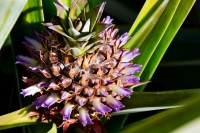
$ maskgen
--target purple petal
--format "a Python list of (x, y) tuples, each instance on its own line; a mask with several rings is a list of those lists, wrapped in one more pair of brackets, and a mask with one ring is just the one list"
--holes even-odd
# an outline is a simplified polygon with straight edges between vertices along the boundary
[(41, 88), (36, 85), (32, 85), (34, 86), (31, 86), (25, 89), (22, 89), (22, 92), (19, 94), (21, 94), (25, 97), (26, 96), (32, 95), (32, 96), (36, 93), (41, 91)]
[(121, 102), (114, 98), (110, 95), (109, 95), (106, 100), (107, 104), (116, 111), (119, 112), (120, 110), (121, 109), (125, 107)]
[(47, 94), (41, 96), (37, 98), (35, 102), (32, 103), (36, 105), (36, 109), (38, 109), (40, 107), (48, 108), (56, 102), (57, 102), (59, 98), (57, 94), (53, 93), (51, 95)]
[(76, 93), (80, 93), (83, 88), (83, 87), (77, 84), (73, 84), (72, 90)]
[(71, 86), (72, 80), (71, 79), (64, 76), (63, 76), (61, 80), (61, 83), (60, 84), (65, 88), (67, 88), (70, 84)]
[(110, 35), (113, 40), (114, 38), (118, 32), (120, 30), (118, 29), (113, 29), (115, 30), (111, 29)]
[(108, 16), (102, 20), (102, 23), (107, 24), (112, 24), (113, 18), (112, 20), (110, 16)]
[(96, 111), (103, 115), (108, 112), (111, 112), (113, 110), (102, 103), (100, 101), (98, 98), (94, 98), (94, 101), (93, 99), (92, 103)]
[(91, 96), (93, 95), (94, 91), (94, 89), (88, 86), (85, 86), (84, 89), (84, 94), (85, 94), (90, 97)]
[(139, 82), (140, 78), (139, 78), (135, 76), (123, 76), (118, 79), (119, 81), (120, 79), (120, 83), (124, 86), (130, 86), (134, 85), (134, 84)]
[(70, 118), (71, 113), (74, 105), (68, 102), (67, 105), (66, 103), (62, 111), (63, 119), (64, 120), (69, 120)]
[(81, 106), (82, 106), (86, 103), (88, 99), (84, 97), (82, 97), (78, 95), (75, 97), (75, 101)]
[(108, 95), (107, 90), (106, 90), (103, 88), (101, 88), (100, 91), (101, 96), (105, 96), (106, 97)]
[(78, 118), (82, 125), (85, 127), (87, 124), (90, 125), (94, 124), (90, 118), (88, 113), (86, 109), (84, 108), (80, 108), (79, 111), (79, 118)]
[(49, 84), (48, 89), (59, 90), (61, 89), (61, 87), (55, 83), (53, 82)]
[(132, 64), (128, 62), (120, 62), (118, 66), (119, 69), (122, 69)]
[(37, 86), (43, 88), (48, 86), (49, 85), (45, 82), (39, 82), (41, 83), (37, 84)]
[(135, 65), (125, 67), (121, 72), (123, 74), (127, 75), (131, 75), (137, 72), (140, 72), (141, 71), (141, 67), (143, 66), (139, 65), (135, 64)]
[(19, 54), (16, 58), (17, 61), (16, 62), (17, 64), (21, 64), (26, 66), (27, 67), (35, 67), (38, 62), (36, 60), (26, 56), (20, 55)]
[(26, 46), (30, 47), (30, 46), (34, 48), (36, 50), (41, 50), (43, 48), (41, 43), (40, 43), (36, 40), (32, 38), (26, 37), (25, 36), (25, 41), (23, 42)]
[(42, 107), (40, 106), (44, 103), (42, 102), (46, 102), (45, 101), (48, 97), (50, 95), (47, 94), (43, 95), (42, 95), (36, 99), (37, 100), (32, 103), (36, 105), (36, 109), (38, 109), (40, 107)]
[(118, 50), (113, 56), (116, 58), (114, 59), (119, 59), (122, 53), (122, 50)]
[(130, 37), (127, 32), (123, 34), (116, 42), (117, 46), (120, 47), (124, 45), (130, 38)]
[(71, 96), (73, 95), (68, 92), (62, 92), (61, 97), (62, 100), (64, 100), (68, 98), (73, 97)]
[(123, 53), (121, 61), (124, 62), (129, 62), (130, 61), (137, 56), (140, 55), (139, 49), (137, 48), (133, 49), (135, 50), (127, 50), (123, 52), (125, 53)]
[(49, 96), (48, 97), (45, 101), (46, 102), (42, 103), (41, 107), (48, 108), (56, 102), (57, 102), (59, 98), (57, 94), (55, 93), (53, 93)]
[(112, 89), (111, 90), (117, 93), (122, 96), (125, 96), (130, 98), (130, 96), (133, 92), (133, 91), (127, 88), (121, 87), (115, 84), (112, 84), (108, 86)]

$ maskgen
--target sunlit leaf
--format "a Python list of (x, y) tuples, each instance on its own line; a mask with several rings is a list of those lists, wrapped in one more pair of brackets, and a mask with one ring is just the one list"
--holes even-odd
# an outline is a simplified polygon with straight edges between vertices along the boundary
[(170, 106), (156, 107), (147, 107), (135, 108), (122, 110), (118, 112), (115, 112), (111, 114), (113, 116), (126, 114), (137, 113), (150, 111), (161, 110), (170, 109), (174, 108), (181, 107), (181, 105), (179, 106)]
[[(115, 126), (116, 125), (117, 125), (115, 129), (113, 130), (111, 127), (112, 131), (109, 128), (108, 131), (114, 133), (118, 131), (123, 128), (129, 113), (135, 113), (139, 112), (150, 111), (154, 109), (159, 109), (167, 107), (177, 107), (184, 106), (184, 104), (180, 104), (180, 100), (181, 101), (190, 97), (193, 97), (197, 95), (200, 95), (200, 89), (192, 89), (188, 90), (180, 90), (172, 91), (152, 92), (134, 92), (129, 100), (129, 98), (124, 98), (122, 101), (122, 103), (126, 106), (125, 111), (122, 111), (120, 115), (111, 117), (111, 119), (106, 121), (105, 119), (104, 121), (104, 125), (108, 128), (113, 126), (113, 122)], [(152, 107), (156, 107), (157, 108), (152, 108)], [(113, 113), (116, 114), (118, 113)]]
[(160, 113), (148, 118), (135, 123), (130, 124), (123, 129), (120, 133), (135, 132), (144, 132), (148, 131), (148, 133), (163, 132), (173, 132), (179, 131), (184, 128), (187, 128), (188, 122), (193, 121), (193, 122), (200, 117), (199, 107), (200, 99), (199, 95), (191, 98), (189, 98), (183, 102), (179, 103), (185, 105), (184, 107), (173, 109)]
[(37, 122), (38, 118), (39, 117), (29, 117), (28, 114), (33, 109), (33, 105), (30, 105), (14, 112), (10, 113), (0, 116), (0, 130), (2, 130), (10, 128), (22, 126), (34, 124)]
[[(129, 33), (133, 36), (131, 39), (124, 47), (127, 48), (139, 47), (139, 48), (141, 52), (141, 56), (134, 60), (134, 63), (141, 64), (143, 65), (143, 69), (144, 73), (142, 72), (141, 72), (137, 75), (140, 76), (142, 81), (149, 80), (153, 74), (170, 43), (174, 37), (181, 25), (185, 19), (194, 3), (195, 0), (185, 2), (185, 0), (172, 0), (168, 1), (153, 1), (152, 6), (150, 1), (146, 1), (146, 2), (142, 10), (132, 27)], [(157, 10), (158, 12), (160, 7), (162, 9), (158, 19), (152, 16), (155, 14)], [(144, 86), (137, 88), (137, 90), (143, 90)], [(147, 24), (148, 20), (152, 20), (149, 23), (148, 22)], [(151, 8), (153, 9), (148, 9)]]
[[(154, 0), (153, 0), (154, 5), (152, 7), (151, 2), (151, 0), (147, 0), (145, 5), (141, 11), (142, 13), (139, 14), (136, 20), (136, 24), (135, 21), (132, 27), (129, 32), (129, 33), (132, 37), (124, 46), (124, 48), (126, 48), (130, 49), (134, 47), (139, 47), (143, 44), (144, 46), (143, 42), (147, 37), (152, 30), (156, 25), (156, 24), (163, 12), (169, 1), (169, 0), (160, 1)], [(144, 9), (144, 13), (143, 11)]]
[(52, 128), (46, 133), (57, 133), (57, 127), (55, 123), (53, 123)]
[(27, 1), (28, 0), (5, 0), (7, 1), (1, 0), (0, 3), (0, 10), (1, 8), (0, 13), (1, 18), (0, 25), (0, 50), (2, 46), (10, 32), (12, 28), (17, 20), (17, 19), (22, 11)]
[[(156, 41), (159, 43), (155, 51), (154, 51), (152, 56), (148, 62), (148, 63), (144, 71), (141, 76), (141, 80), (148, 80), (151, 78), (155, 71), (164, 54), (169, 46), (171, 42), (181, 26), (186, 17), (194, 4), (195, 0), (191, 0), (189, 1), (185, 0), (181, 0), (172, 19), (165, 32), (162, 36), (159, 41)], [(167, 17), (169, 16), (170, 12), (172, 12), (173, 9), (169, 8), (166, 12), (166, 13), (161, 16), (162, 20), (160, 23), (160, 28), (153, 32), (157, 32), (158, 30), (158, 34), (150, 37), (154, 39), (151, 43), (155, 43), (155, 36), (157, 36), (163, 34), (159, 32), (161, 32), (161, 27), (165, 24), (166, 18)], [(140, 88), (139, 89), (143, 90), (144, 88), (144, 86)], [(171, 0), (172, 5), (175, 4)], [(174, 0), (175, 2), (177, 1), (175, 0)], [(142, 61), (137, 61), (140, 62)], [(149, 41), (150, 43), (150, 40)]]

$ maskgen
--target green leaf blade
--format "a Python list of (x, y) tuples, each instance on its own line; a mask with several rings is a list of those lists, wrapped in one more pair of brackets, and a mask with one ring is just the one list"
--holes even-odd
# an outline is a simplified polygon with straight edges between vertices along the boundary
[(2, 46), (10, 32), (12, 28), (17, 20), (17, 19), (22, 11), (27, 1), (28, 0), (7, 0), (5, 1), (0, 1), (0, 6), (1, 8), (0, 13), (1, 17), (0, 26), (0, 50)]
[(33, 105), (30, 105), (14, 112), (0, 116), (0, 130), (8, 129), (10, 128), (22, 126), (34, 124), (37, 122), (38, 118), (39, 117), (29, 117), (28, 114), (33, 108)]
[[(195, 0), (189, 1), (185, 0), (181, 0), (181, 1), (170, 23), (167, 29), (159, 43), (157, 47), (147, 65), (146, 68), (142, 74), (141, 79), (142, 80), (149, 80), (152, 76), (160, 62), (171, 42), (181, 26), (195, 2)], [(144, 88), (144, 86), (137, 89), (143, 90)]]
[(130, 124), (125, 127), (124, 128), (124, 129), (120, 131), (120, 133), (135, 132), (143, 132), (148, 131), (148, 133), (163, 132), (172, 132), (176, 131), (177, 128), (181, 127), (181, 128), (185, 127), (184, 125), (191, 121), (195, 121), (198, 117), (199, 120), (200, 116), (199, 107), (200, 99), (199, 95), (198, 95), (191, 98), (191, 97), (181, 102), (180, 104), (182, 104), (186, 105), (186, 106), (165, 111), (148, 118), (135, 123)]

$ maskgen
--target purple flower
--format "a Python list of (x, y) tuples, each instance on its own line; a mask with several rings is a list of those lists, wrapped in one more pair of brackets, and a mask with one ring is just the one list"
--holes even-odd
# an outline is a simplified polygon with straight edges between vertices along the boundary
[(61, 95), (61, 99), (63, 100), (68, 99), (70, 99), (73, 95), (68, 92), (64, 91), (63, 91)]
[(106, 98), (106, 103), (116, 111), (119, 112), (120, 110), (121, 109), (125, 107), (121, 102), (114, 98), (110, 95)]
[(112, 84), (108, 86), (112, 89), (111, 90), (122, 96), (125, 96), (130, 98), (130, 96), (133, 92), (133, 91), (127, 88), (121, 87), (115, 84)]
[(43, 48), (41, 42), (40, 44), (37, 40), (27, 37), (25, 37), (25, 41), (23, 43), (29, 47), (33, 47), (35, 50), (41, 50)]
[(139, 55), (140, 55), (139, 49), (137, 48), (133, 49), (135, 50), (127, 50), (123, 52), (125, 53), (123, 53), (121, 61), (124, 62), (129, 62), (134, 58)]
[(63, 116), (63, 120), (70, 120), (70, 116), (73, 109), (73, 107), (74, 105), (68, 102), (67, 102), (64, 107), (62, 111)]
[(78, 118), (82, 125), (85, 127), (87, 124), (90, 125), (94, 124), (90, 118), (90, 117), (86, 109), (82, 107), (79, 109), (79, 118)]
[(37, 84), (37, 86), (43, 88), (48, 86), (49, 85), (45, 82), (39, 82), (41, 83)]
[(36, 93), (41, 91), (41, 88), (36, 85), (32, 85), (34, 86), (31, 86), (25, 89), (22, 89), (22, 92), (19, 94), (21, 94), (25, 97), (26, 96), (32, 95), (32, 96)]
[(98, 112), (103, 115), (108, 112), (111, 112), (113, 110), (102, 103), (101, 104), (100, 99), (96, 98), (94, 98), (92, 102), (92, 104), (97, 112)]
[(121, 36), (119, 37), (121, 38), (117, 39), (116, 43), (118, 47), (120, 47), (124, 45), (126, 42), (127, 44), (127, 42), (130, 38), (130, 37), (127, 32), (125, 33)]
[(26, 56), (20, 55), (19, 54), (16, 58), (17, 61), (16, 62), (17, 64), (21, 64), (26, 66), (27, 67), (35, 67), (38, 62), (34, 59)]
[(119, 81), (120, 79), (120, 83), (124, 86), (130, 86), (134, 85), (134, 84), (139, 82), (140, 78), (135, 76), (123, 76), (118, 79)]
[(82, 97), (78, 95), (75, 97), (75, 101), (81, 106), (85, 105), (85, 103), (86, 103), (88, 99), (84, 97)]
[(140, 72), (141, 71), (141, 67), (143, 66), (135, 64), (134, 65), (126, 66), (123, 70), (122, 68), (121, 73), (127, 75), (131, 75), (137, 72)]
[(112, 20), (110, 16), (108, 16), (102, 20), (102, 23), (107, 24), (112, 24), (113, 18)]
[(37, 100), (32, 103), (36, 105), (36, 109), (38, 109), (40, 107), (48, 108), (52, 105), (59, 100), (59, 98), (57, 94), (56, 93), (52, 93), (52, 94), (49, 95), (49, 94), (42, 95), (36, 99)]

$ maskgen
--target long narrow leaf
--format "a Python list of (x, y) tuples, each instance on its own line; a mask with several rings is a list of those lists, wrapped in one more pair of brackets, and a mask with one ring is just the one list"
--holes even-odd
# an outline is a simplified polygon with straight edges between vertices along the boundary
[(126, 99), (124, 98), (122, 102), (123, 103), (125, 104), (127, 110), (128, 109), (141, 107), (145, 107), (162, 106), (173, 106), (178, 105), (177, 103), (184, 99), (189, 98), (187, 97), (192, 97), (196, 95), (200, 95), (200, 89), (187, 89), (185, 90), (179, 90), (171, 91), (153, 92), (134, 92), (130, 99), (126, 98)]
[(30, 105), (14, 112), (0, 116), (0, 130), (2, 130), (10, 128), (22, 126), (34, 124), (37, 122), (38, 117), (30, 117), (29, 118), (28, 113), (32, 110), (33, 106), (34, 105)]
[(111, 114), (112, 116), (121, 115), (135, 113), (145, 112), (149, 111), (162, 110), (175, 108), (179, 107), (183, 107), (181, 105), (179, 106), (170, 106), (156, 107), (144, 107), (138, 108), (128, 109), (122, 110), (118, 112), (115, 112)]
[[(151, 117), (144, 120), (138, 121), (140, 122), (130, 124), (123, 129), (120, 133), (135, 132), (146, 132), (150, 133), (165, 132), (169, 132), (178, 131), (177, 127), (178, 128), (182, 126), (183, 129), (187, 123), (191, 121), (195, 121), (198, 117), (198, 119), (200, 118), (200, 114), (199, 107), (200, 99), (199, 95), (194, 97), (193, 97), (186, 100), (187, 101), (185, 101), (181, 103), (186, 105), (186, 106), (179, 108), (169, 110), (155, 115)], [(189, 131), (192, 132), (192, 130)]]
[[(143, 41), (144, 41), (155, 26), (157, 22), (162, 14), (169, 1), (169, 0), (160, 1), (154, 0), (153, 4), (154, 3), (156, 3), (152, 6), (148, 6), (149, 4), (151, 5), (151, 0), (147, 0), (145, 5), (141, 11), (141, 12), (144, 11), (144, 13), (140, 13), (136, 20), (136, 24), (134, 23), (129, 33), (132, 37), (124, 46), (124, 48), (126, 48), (130, 49), (134, 47), (141, 47), (139, 46), (144, 45)], [(146, 9), (146, 8), (150, 8), (151, 9)], [(145, 12), (146, 10), (146, 14)], [(140, 50), (142, 50), (141, 48)]]
[(7, 1), (1, 0), (0, 3), (0, 10), (1, 8), (0, 13), (1, 18), (0, 25), (0, 50), (2, 46), (10, 32), (14, 25), (17, 20), (17, 19), (22, 11), (27, 1), (28, 0), (5, 0)]
[[(197, 96), (195, 95), (200, 95), (200, 89), (192, 89), (188, 90), (180, 90), (172, 91), (152, 92), (134, 92), (131, 97), (131, 99), (125, 98), (122, 101), (126, 108), (125, 107), (125, 112), (123, 111), (116, 116), (111, 117), (111, 119), (107, 121), (105, 119), (104, 124), (108, 129), (107, 130), (112, 133), (116, 133), (117, 132), (121, 129), (123, 128), (129, 113), (133, 113), (137, 111), (140, 112), (146, 111), (150, 111), (150, 109), (154, 109), (151, 107), (157, 107), (157, 109), (159, 109), (165, 107), (177, 107), (182, 105), (184, 104), (178, 104), (184, 99), (188, 99), (186, 98)], [(112, 128), (110, 130), (110, 127), (114, 127)], [(151, 108), (146, 108), (149, 107)], [(114, 126), (113, 124), (114, 122)]]
[[(142, 54), (135, 62), (136, 62), (143, 65), (143, 70), (145, 70), (147, 64), (157, 47), (163, 35), (168, 27), (169, 23), (170, 23), (173, 16), (179, 4), (180, 0), (170, 0), (164, 11), (160, 17), (158, 21), (151, 32), (150, 33), (145, 39), (141, 46), (139, 47)], [(142, 73), (142, 72), (138, 74), (139, 77)], [(159, 56), (158, 54), (157, 56)]]
[[(167, 29), (162, 37), (162, 38), (159, 43), (158, 46), (154, 52), (152, 56), (148, 62), (148, 63), (143, 73), (142, 72), (141, 80), (149, 80), (152, 76), (156, 69), (163, 56), (170, 44), (172, 40), (176, 34), (186, 17), (191, 9), (195, 2), (195, 0), (191, 0), (189, 1), (185, 0), (181, 0), (180, 4), (179, 4), (173, 17)], [(166, 16), (170, 14), (168, 13), (164, 14), (166, 15), (160, 16), (164, 19), (166, 19)], [(145, 89), (144, 88), (144, 86), (139, 89), (141, 90)], [(161, 22), (165, 22), (167, 20), (165, 20)], [(163, 23), (159, 25), (163, 26)], [(171, 12), (171, 10), (167, 11), (170, 12)], [(176, 1), (176, 0), (173, 1), (177, 2)], [(156, 37), (151, 37), (154, 38)], [(169, 2), (172, 2), (173, 0), (172, 1)], [(160, 28), (159, 30), (161, 30)], [(154, 41), (153, 39), (152, 41)]]

